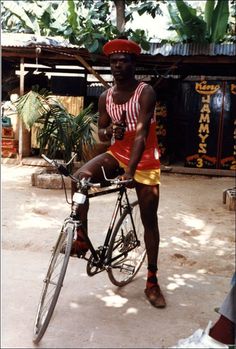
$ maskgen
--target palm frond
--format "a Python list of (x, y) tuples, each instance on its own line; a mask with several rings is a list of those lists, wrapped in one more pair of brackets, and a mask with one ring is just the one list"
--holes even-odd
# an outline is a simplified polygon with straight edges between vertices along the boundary
[(16, 103), (18, 114), (23, 120), (29, 130), (35, 122), (42, 124), (38, 133), (38, 139), (40, 146), (40, 153), (46, 152), (49, 157), (55, 158), (58, 151), (62, 152), (63, 159), (67, 162), (70, 160), (72, 152), (76, 152), (81, 160), (86, 160), (87, 148), (91, 149), (95, 143), (94, 132), (94, 127), (97, 123), (98, 113), (93, 113), (93, 104), (82, 110), (79, 114), (75, 116), (69, 113), (63, 105), (55, 98), (49, 95), (47, 90), (37, 90), (37, 88), (20, 97)]
[(38, 93), (33, 91), (31, 91), (26, 94), (20, 97), (15, 103), (16, 108), (19, 116), (24, 122), (24, 123), (28, 130), (29, 130), (36, 121), (41, 118), (45, 116), (50, 110), (50, 108), (48, 104), (46, 99)]

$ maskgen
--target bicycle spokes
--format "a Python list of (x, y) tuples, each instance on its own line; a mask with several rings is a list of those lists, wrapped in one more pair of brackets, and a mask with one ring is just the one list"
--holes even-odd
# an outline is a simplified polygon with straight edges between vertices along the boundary
[(144, 260), (146, 254), (145, 247), (143, 239), (143, 230), (142, 225), (140, 219), (139, 208), (137, 204), (133, 207), (133, 220), (129, 211), (125, 211), (118, 221), (112, 237), (108, 253), (110, 259), (109, 262), (109, 266), (108, 275), (112, 283), (118, 286), (122, 286), (126, 284), (131, 281), (138, 271), (142, 264)]

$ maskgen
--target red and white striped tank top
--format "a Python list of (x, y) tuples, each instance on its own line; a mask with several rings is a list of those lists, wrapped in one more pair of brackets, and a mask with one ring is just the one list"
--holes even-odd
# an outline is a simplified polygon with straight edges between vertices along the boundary
[[(140, 110), (140, 106), (139, 99), (143, 89), (147, 84), (141, 81), (137, 87), (133, 95), (126, 103), (120, 104), (114, 104), (112, 93), (113, 94), (114, 87), (109, 88), (107, 92), (106, 99), (106, 109), (114, 124), (115, 123), (120, 122), (122, 113), (125, 109), (126, 113), (126, 129), (123, 140), (115, 140), (115, 143), (110, 146), (109, 149), (115, 157), (120, 161), (126, 165), (129, 163), (130, 155), (136, 132), (136, 127)], [(146, 142), (146, 146), (141, 159), (137, 167), (138, 170), (144, 170), (160, 168), (159, 154), (157, 145), (156, 126), (155, 116), (153, 115), (150, 126), (149, 131)]]
[[(141, 82), (137, 87), (133, 95), (126, 103), (120, 104), (116, 104), (114, 103), (112, 94), (113, 94), (114, 87), (112, 87), (108, 90), (106, 98), (106, 109), (108, 113), (111, 118), (113, 123), (116, 123), (121, 121), (121, 117), (122, 111), (126, 110), (126, 130), (128, 131), (132, 131), (136, 130), (137, 121), (140, 110), (139, 98), (143, 89), (147, 84), (143, 82)], [(151, 122), (155, 121), (153, 116), (153, 118)]]

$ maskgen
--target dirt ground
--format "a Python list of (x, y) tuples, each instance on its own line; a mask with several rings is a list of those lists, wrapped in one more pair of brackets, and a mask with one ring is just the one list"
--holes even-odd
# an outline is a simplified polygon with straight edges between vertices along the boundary
[[(144, 264), (135, 280), (130, 284), (120, 289), (111, 284), (105, 272), (90, 278), (86, 275), (86, 263), (81, 260), (71, 260), (63, 289), (53, 318), (47, 331), (40, 344), (40, 348), (168, 348), (176, 343), (178, 339), (188, 336), (199, 327), (206, 327), (209, 320), (215, 321), (219, 316), (213, 309), (221, 304), (230, 287), (230, 282), (235, 266), (235, 212), (229, 210), (223, 202), (223, 190), (234, 187), (234, 177), (216, 177), (162, 173), (162, 179), (159, 212), (159, 222), (161, 237), (159, 260), (159, 274), (160, 284), (167, 301), (167, 308), (162, 310), (155, 309), (146, 301), (143, 290), (145, 286), (146, 264)], [(63, 190), (42, 189), (31, 186), (31, 174), (38, 169), (34, 166), (3, 165), (2, 168), (2, 348), (32, 348), (32, 332), (35, 314), (41, 288), (43, 275), (46, 269), (51, 249), (55, 241), (62, 221), (69, 214), (69, 207), (65, 202)], [(103, 241), (105, 230), (114, 200), (113, 194), (106, 197), (92, 198), (89, 217), (91, 235), (95, 244)]]

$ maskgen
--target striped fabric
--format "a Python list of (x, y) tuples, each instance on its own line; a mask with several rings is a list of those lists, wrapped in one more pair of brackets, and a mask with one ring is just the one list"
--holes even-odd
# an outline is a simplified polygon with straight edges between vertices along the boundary
[[(121, 117), (122, 111), (126, 110), (126, 125), (127, 123), (126, 130), (129, 131), (135, 131), (136, 129), (137, 121), (140, 109), (139, 98), (143, 89), (147, 84), (143, 82), (141, 82), (137, 87), (133, 95), (130, 99), (130, 100), (123, 104), (115, 104), (113, 100), (112, 94), (113, 94), (114, 87), (112, 87), (108, 90), (106, 98), (106, 109), (111, 118), (113, 123), (116, 123), (121, 121)], [(155, 121), (153, 116), (153, 118), (151, 122)]]
[[(137, 87), (133, 95), (126, 103), (120, 104), (115, 104), (113, 100), (112, 94), (115, 87), (110, 88), (107, 93), (106, 100), (106, 109), (111, 118), (113, 123), (116, 123), (122, 120), (121, 119), (122, 111), (126, 110), (126, 130), (124, 134), (124, 138), (121, 140), (115, 140), (108, 149), (109, 153), (111, 153), (115, 158), (126, 166), (128, 166), (136, 133), (136, 127), (139, 114), (140, 110), (139, 98), (143, 89), (146, 85), (145, 83), (141, 82)], [(158, 169), (160, 168), (159, 152), (158, 150), (156, 130), (156, 123), (155, 118), (153, 115), (151, 122), (148, 135), (146, 141), (146, 145), (141, 158), (136, 168), (138, 171)], [(153, 185), (158, 183), (159, 179), (159, 173), (160, 172), (156, 171), (156, 181)], [(142, 183), (146, 184), (142, 179)]]

